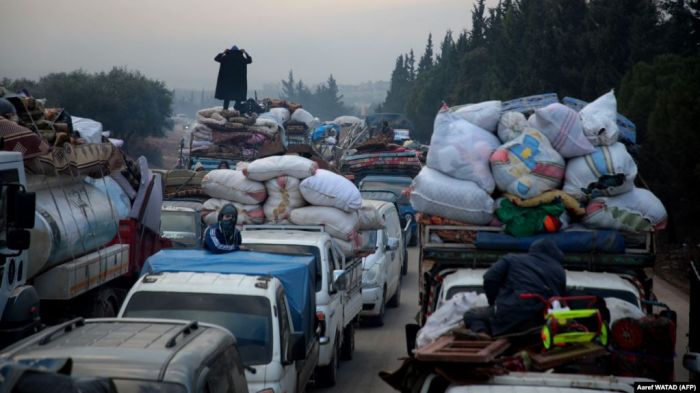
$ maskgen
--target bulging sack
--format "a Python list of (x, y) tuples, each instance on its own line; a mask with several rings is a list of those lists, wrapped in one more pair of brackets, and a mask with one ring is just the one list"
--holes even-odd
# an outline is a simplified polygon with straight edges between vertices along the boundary
[(264, 184), (246, 178), (242, 171), (226, 169), (219, 169), (211, 171), (202, 178), (202, 188), (205, 193), (211, 197), (224, 199), (246, 204), (258, 204), (264, 201), (267, 196)]
[(494, 202), (491, 196), (473, 182), (465, 180), (454, 179), (428, 167), (424, 167), (414, 179), (410, 199), (411, 204), (416, 211), (433, 215), (441, 216), (446, 218), (478, 225), (489, 224), (493, 218)]
[(507, 143), (521, 135), (523, 131), (529, 127), (529, 123), (524, 114), (513, 111), (503, 113), (498, 124), (498, 130), (497, 134), (502, 143)]
[(291, 120), (294, 121), (305, 123), (310, 129), (313, 124), (314, 124), (314, 117), (307, 111), (301, 108), (299, 108), (294, 111), (291, 116)]
[(290, 113), (288, 109), (286, 108), (271, 108), (269, 112), (273, 115), (278, 119), (278, 123), (283, 124), (290, 120)]
[(647, 190), (635, 187), (629, 192), (616, 196), (594, 198), (587, 206), (586, 215), (583, 219), (584, 224), (593, 228), (603, 228), (616, 229), (634, 232), (645, 232), (653, 229), (660, 230), (666, 227), (667, 213), (662, 203), (654, 194)]
[(461, 118), (479, 127), (492, 133), (496, 131), (501, 115), (502, 105), (501, 101), (486, 101), (475, 104), (468, 104), (450, 108), (450, 111)]
[(312, 205), (334, 207), (342, 210), (346, 212), (353, 212), (359, 209), (362, 204), (362, 198), (360, 192), (352, 182), (344, 177), (323, 169), (319, 169), (313, 176), (308, 177), (301, 182), (300, 186), (300, 190), (304, 199)]
[(369, 200), (365, 200), (363, 199), (361, 208), (358, 210), (359, 224), (359, 230), (373, 230), (380, 229), (384, 228), (385, 224), (385, 219), (384, 215), (380, 213), (379, 206), (376, 202)]
[(491, 133), (478, 127), (461, 118), (454, 113), (443, 110), (437, 114), (434, 124), (434, 129), (427, 157), (427, 166), (453, 178), (472, 181), (489, 193), (493, 192), (495, 185), (488, 162), (490, 156), (500, 143), (498, 139)]
[(578, 113), (574, 110), (562, 104), (554, 103), (542, 108), (536, 109), (534, 114), (530, 117), (529, 122), (531, 126), (540, 131), (549, 139), (551, 146), (565, 158), (571, 158), (587, 154), (592, 152), (594, 148), (584, 134)]
[(356, 213), (347, 213), (337, 208), (322, 206), (308, 206), (292, 210), (290, 216), (290, 221), (296, 225), (323, 225), (330, 236), (347, 241), (353, 240), (356, 235), (359, 225), (358, 217)]
[(269, 180), (265, 182), (268, 197), (263, 206), (266, 221), (270, 223), (280, 223), (284, 220), (288, 220), (292, 210), (304, 206), (305, 202), (299, 190), (300, 179), (288, 176), (281, 176), (274, 179)]
[(237, 225), (245, 225), (262, 224), (265, 220), (264, 212), (261, 206), (256, 204), (248, 205), (222, 199), (212, 198), (202, 204), (203, 221), (208, 225), (215, 224), (218, 220), (218, 214), (220, 209), (225, 205), (230, 203), (234, 205), (238, 211)]
[(248, 166), (242, 170), (248, 179), (259, 181), (267, 181), (282, 176), (290, 176), (299, 179), (303, 179), (308, 177), (314, 175), (318, 167), (317, 163), (304, 157), (291, 155), (285, 155), (281, 156), (272, 156), (255, 160), (247, 165)]
[(492, 155), (490, 159), (491, 168), (497, 187), (501, 190), (525, 199), (533, 198), (549, 190), (559, 188), (564, 177), (565, 161), (551, 146), (547, 138), (539, 132), (531, 128), (524, 131), (522, 135), (498, 148)]
[(637, 165), (622, 143), (614, 143), (613, 145), (596, 147), (593, 153), (569, 160), (566, 170), (565, 181), (563, 190), (567, 193), (582, 201), (591, 198), (602, 196), (614, 196), (628, 192), (634, 187), (634, 183), (637, 173)]
[(584, 133), (590, 142), (595, 146), (606, 145), (611, 145), (618, 141), (620, 131), (617, 125), (617, 108), (616, 99), (612, 90), (594, 101), (586, 105), (579, 113)]

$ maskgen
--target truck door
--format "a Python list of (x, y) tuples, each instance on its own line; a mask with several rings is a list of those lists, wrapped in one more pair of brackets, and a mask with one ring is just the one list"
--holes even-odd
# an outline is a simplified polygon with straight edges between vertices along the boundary
[(327, 261), (328, 272), (325, 274), (328, 281), (328, 291), (330, 299), (329, 309), (330, 315), (326, 315), (326, 319), (328, 324), (326, 332), (326, 336), (331, 340), (331, 345), (340, 345), (334, 341), (342, 327), (343, 311), (344, 304), (343, 299), (343, 292), (337, 290), (333, 285), (333, 271), (343, 269), (342, 265), (343, 261), (336, 256), (333, 251), (333, 246), (331, 242), (327, 242), (325, 249), (325, 257)]
[(290, 351), (290, 344), (292, 329), (292, 325), (291, 318), (289, 314), (285, 295), (281, 286), (277, 293), (277, 298), (276, 298), (278, 313), (280, 353), (280, 359), (283, 369), (282, 379), (279, 381), (283, 391), (290, 392), (295, 392), (297, 384), (297, 365), (293, 362), (287, 361), (292, 358)]
[(387, 252), (389, 257), (390, 265), (387, 271), (388, 273), (388, 295), (393, 294), (399, 284), (401, 273), (403, 251), (402, 253), (403, 242), (400, 222), (396, 209), (392, 207), (393, 208), (387, 209), (386, 220), (386, 230), (389, 238), (393, 238), (398, 239), (399, 245), (397, 250), (388, 250)]

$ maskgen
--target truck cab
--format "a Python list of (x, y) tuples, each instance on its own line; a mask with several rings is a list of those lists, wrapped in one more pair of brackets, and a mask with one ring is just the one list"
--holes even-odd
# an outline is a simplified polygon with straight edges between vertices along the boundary
[(167, 200), (162, 203), (161, 211), (160, 232), (162, 237), (170, 240), (174, 248), (196, 248), (200, 247), (204, 228), (200, 214), (202, 207), (202, 202), (197, 200)]
[[(213, 255), (201, 250), (173, 250), (177, 253), (158, 253), (147, 262), (146, 270), (151, 272), (141, 277), (128, 294), (118, 316), (122, 318), (194, 319), (223, 327), (236, 337), (242, 361), (245, 367), (249, 391), (270, 393), (291, 392), (302, 392), (312, 375), (318, 360), (318, 341), (314, 330), (311, 287), (305, 264), (313, 264), (312, 258), (240, 251), (228, 254)], [(285, 267), (284, 260), (292, 258)]]
[(367, 175), (359, 181), (358, 187), (362, 194), (364, 199), (383, 200), (396, 203), (402, 228), (405, 228), (405, 240), (408, 246), (415, 246), (417, 243), (417, 224), (415, 218), (416, 212), (410, 202), (408, 194), (406, 192), (412, 184), (413, 178), (407, 175)]
[(354, 330), (362, 305), (361, 283), (362, 277), (362, 263), (360, 258), (346, 258), (338, 249), (329, 235), (320, 227), (306, 227), (290, 225), (253, 225), (242, 227), (242, 246), (249, 250), (297, 255), (311, 255), (315, 257), (317, 274), (315, 280), (316, 315), (323, 323), (319, 359), (316, 375), (316, 384), (323, 386), (332, 386), (336, 383), (338, 360), (351, 360), (354, 348)]

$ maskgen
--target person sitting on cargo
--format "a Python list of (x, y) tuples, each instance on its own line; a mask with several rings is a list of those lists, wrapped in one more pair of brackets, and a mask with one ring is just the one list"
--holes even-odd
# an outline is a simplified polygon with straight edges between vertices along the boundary
[(483, 275), (483, 288), (489, 304), (489, 308), (477, 308), (466, 312), (463, 317), (465, 326), (479, 338), (485, 338), (484, 334), (495, 337), (506, 334), (526, 331), (533, 328), (542, 326), (544, 306), (540, 300), (520, 298), (522, 294), (537, 294), (547, 299), (554, 296), (564, 296), (566, 289), (566, 274), (562, 264), (565, 256), (552, 239), (540, 239), (531, 244), (528, 254), (511, 254), (503, 256)]
[(205, 248), (214, 253), (223, 253), (236, 251), (240, 248), (241, 240), (240, 232), (236, 228), (238, 211), (233, 204), (226, 204), (220, 210), (218, 216), (218, 222), (208, 227), (205, 233), (205, 240), (204, 244)]

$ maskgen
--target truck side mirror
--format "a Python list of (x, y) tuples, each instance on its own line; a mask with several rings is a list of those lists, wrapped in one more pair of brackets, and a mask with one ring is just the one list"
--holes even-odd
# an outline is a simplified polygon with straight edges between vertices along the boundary
[(333, 273), (333, 288), (337, 291), (345, 291), (347, 288), (347, 275), (345, 271), (346, 270), (334, 270)]
[(292, 333), (291, 336), (292, 349), (291, 352), (291, 361), (304, 360), (306, 357), (305, 337), (303, 333)]
[(7, 245), (6, 247), (12, 250), (25, 250), (29, 249), (30, 243), (30, 231), (23, 229), (11, 229), (7, 234)]
[(34, 228), (35, 217), (36, 195), (32, 192), (27, 192), (20, 186), (12, 185), (8, 187), (7, 198), (8, 202), (7, 207), (7, 226), (11, 228), (18, 228), (29, 229)]
[(389, 237), (387, 243), (386, 250), (389, 251), (394, 251), (398, 249), (399, 245), (399, 239), (394, 237)]

